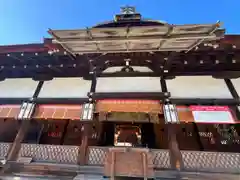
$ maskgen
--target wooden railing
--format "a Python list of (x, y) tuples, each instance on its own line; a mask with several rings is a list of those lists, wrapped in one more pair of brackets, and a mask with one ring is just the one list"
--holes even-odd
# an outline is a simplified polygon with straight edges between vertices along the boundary
[[(183, 171), (212, 172), (216, 172), (223, 173), (221, 172), (232, 173), (240, 173), (240, 153), (213, 152), (197, 151), (181, 151), (183, 161), (184, 165)], [(31, 144), (22, 144), (20, 151), (18, 155), (19, 158), (31, 158), (33, 162), (38, 163), (43, 163), (68, 164), (77, 165), (79, 156), (79, 147), (77, 146), (48, 145)], [(86, 165), (97, 166), (105, 166), (105, 161), (106, 155), (110, 148), (106, 147), (91, 146), (88, 148)], [(152, 156), (154, 167), (156, 169), (171, 169), (170, 159), (170, 155), (168, 150), (155, 149), (149, 149)], [(7, 156), (8, 151), (11, 144), (9, 143), (0, 143), (0, 157), (3, 158)]]

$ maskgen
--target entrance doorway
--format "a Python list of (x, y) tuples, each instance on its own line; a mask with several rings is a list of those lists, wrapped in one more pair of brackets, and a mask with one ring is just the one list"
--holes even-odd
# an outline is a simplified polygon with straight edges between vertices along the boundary
[[(120, 144), (124, 141), (129, 144), (129, 143), (133, 145), (133, 146), (155, 148), (155, 139), (154, 124), (152, 123), (130, 123), (110, 122), (102, 122), (101, 144), (103, 146), (112, 146), (116, 145), (116, 139), (115, 137), (118, 131), (118, 140)], [(138, 142), (139, 136), (141, 136), (139, 141)]]

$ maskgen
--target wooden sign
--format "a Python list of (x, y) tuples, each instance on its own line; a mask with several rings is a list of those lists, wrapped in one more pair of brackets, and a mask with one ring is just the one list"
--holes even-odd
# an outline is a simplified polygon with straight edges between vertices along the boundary
[(101, 100), (97, 101), (96, 110), (96, 112), (136, 112), (153, 113), (162, 114), (162, 106), (160, 103), (160, 101), (154, 100), (131, 100), (117, 99), (114, 99), (110, 100)]

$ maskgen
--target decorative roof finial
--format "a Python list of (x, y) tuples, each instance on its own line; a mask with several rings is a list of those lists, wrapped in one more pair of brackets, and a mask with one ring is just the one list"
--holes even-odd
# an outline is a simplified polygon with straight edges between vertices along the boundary
[(121, 14), (119, 14), (115, 15), (115, 21), (126, 21), (141, 20), (141, 14), (137, 13), (135, 7), (133, 6), (124, 6), (126, 7), (121, 7)]
[(131, 6), (124, 6), (126, 7), (121, 7), (121, 13), (124, 14), (136, 14), (136, 10), (135, 7)]

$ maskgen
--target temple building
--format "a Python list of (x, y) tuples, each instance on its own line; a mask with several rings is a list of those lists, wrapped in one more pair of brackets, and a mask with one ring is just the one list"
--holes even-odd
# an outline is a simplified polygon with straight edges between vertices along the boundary
[(25, 179), (35, 179), (39, 177), (47, 179), (115, 179), (126, 177), (147, 179), (184, 178), (204, 179), (209, 178), (239, 180), (240, 165), (240, 35), (232, 35), (226, 34), (219, 21), (211, 24), (193, 24), (177, 25), (166, 22), (146, 19), (132, 7), (123, 7), (113, 20), (84, 29), (62, 30), (49, 29), (50, 38), (45, 38), (42, 43), (5, 46), (0, 46), (0, 179)]

